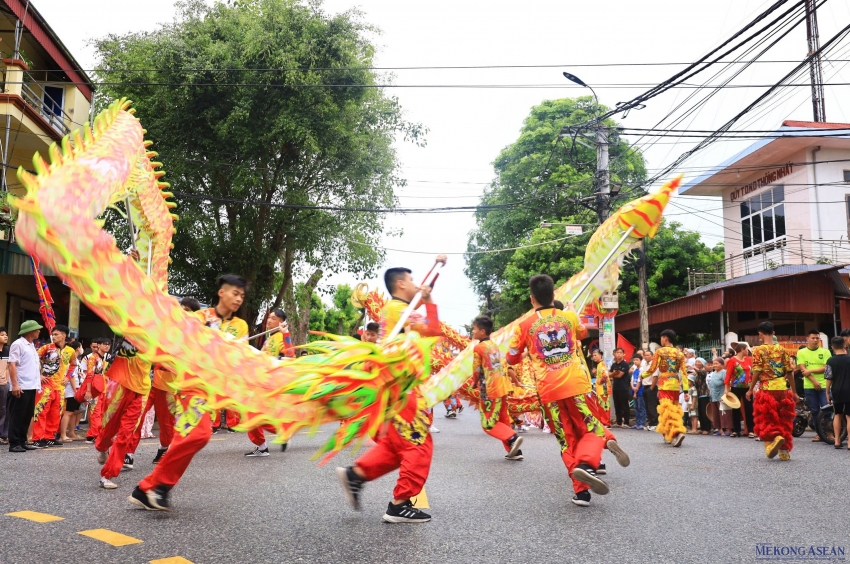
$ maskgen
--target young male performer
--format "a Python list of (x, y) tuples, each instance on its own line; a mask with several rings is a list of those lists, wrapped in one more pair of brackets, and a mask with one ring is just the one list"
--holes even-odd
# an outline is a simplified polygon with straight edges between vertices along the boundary
[(63, 443), (56, 441), (56, 434), (59, 430), (60, 416), (64, 402), (65, 380), (69, 372), (76, 369), (76, 351), (67, 345), (66, 341), (69, 330), (67, 326), (57, 324), (51, 332), (52, 343), (42, 346), (37, 351), (41, 361), (41, 377), (42, 389), (36, 396), (36, 403), (33, 421), (33, 442), (35, 446), (43, 448), (50, 447), (61, 447)]
[(687, 430), (683, 422), (684, 415), (679, 400), (679, 394), (683, 391), (687, 392), (689, 388), (686, 364), (684, 354), (675, 347), (676, 334), (672, 329), (663, 330), (660, 336), (661, 346), (655, 352), (648, 372), (652, 373), (659, 369), (659, 375), (653, 377), (652, 389), (658, 388), (659, 408), (658, 406), (659, 422), (656, 431), (664, 436), (666, 442), (677, 448), (682, 444)]
[[(266, 330), (277, 329), (266, 341), (261, 350), (274, 358), (295, 358), (295, 350), (292, 345), (291, 336), (286, 323), (286, 313), (281, 309), (275, 309), (269, 314), (266, 324)], [(275, 433), (275, 428), (270, 425), (264, 425), (251, 430), (247, 434), (249, 439), (255, 446), (254, 450), (244, 454), (248, 457), (262, 457), (269, 456), (268, 446), (265, 440), (264, 431)], [(285, 452), (288, 443), (283, 443), (280, 451)]]
[(380, 327), (378, 323), (374, 322), (369, 322), (366, 326), (364, 333), (363, 331), (362, 341), (367, 342), (373, 343), (377, 343), (379, 330)]
[(584, 370), (579, 356), (580, 342), (587, 330), (581, 325), (575, 312), (560, 310), (554, 307), (554, 283), (551, 277), (542, 274), (533, 276), (529, 281), (531, 302), (536, 312), (516, 327), (510, 341), (507, 362), (515, 365), (522, 361), (522, 352), (528, 349), (541, 403), (548, 422), (560, 445), (562, 459), (572, 478), (575, 494), (571, 502), (580, 506), (590, 506), (590, 490), (602, 496), (609, 492), (609, 486), (597, 476), (596, 471), (600, 463), (604, 444), (604, 427), (595, 417), (587, 403), (586, 396), (591, 390), (589, 377)]
[[(211, 417), (204, 398), (190, 391), (179, 394), (176, 402), (177, 416), (175, 427), (177, 434), (168, 450), (150, 474), (142, 480), (132, 493), (129, 499), (131, 503), (148, 510), (170, 510), (169, 492), (177, 484), (193, 458), (208, 442), (212, 433)], [(244, 301), (247, 284), (243, 278), (234, 274), (226, 274), (218, 279), (218, 302), (215, 307), (202, 310), (196, 313), (207, 326), (223, 332), (235, 339), (241, 339), (248, 335), (248, 327), (245, 321), (234, 316)]]
[[(399, 468), (399, 477), (383, 520), (392, 523), (420, 523), (430, 521), (431, 516), (414, 507), (411, 499), (422, 491), (429, 472), (433, 451), (433, 441), (429, 433), (431, 415), (417, 388), (408, 392), (406, 403), (399, 414), (383, 428), (376, 440), (377, 444), (361, 456), (348, 468), (337, 468), (337, 474), (350, 504), (356, 510), (360, 509), (359, 496), (365, 483), (376, 479)], [(385, 273), (385, 284), (392, 298), (382, 309), (379, 343), (383, 341), (396, 325), (404, 311), (420, 289), (412, 279), (411, 270), (406, 268), (390, 268)], [(431, 288), (423, 285), (421, 299), (426, 308), (426, 318), (412, 315), (405, 324), (404, 330), (413, 330), (424, 336), (439, 336), (441, 332), (436, 306), (431, 299)], [(436, 261), (445, 264), (447, 258), (441, 254)]]
[(475, 346), (473, 352), (473, 370), (474, 386), (480, 390), (480, 413), (482, 427), (487, 434), (501, 441), (507, 453), (506, 460), (523, 460), (523, 455), (520, 449), (523, 439), (512, 430), (506, 397), (512, 388), (510, 380), (502, 366), (499, 348), (490, 339), (493, 327), (493, 320), (487, 316), (480, 316), (473, 321), (472, 338), (479, 341)]
[(756, 392), (753, 406), (755, 426), (755, 433), (764, 444), (767, 458), (773, 458), (779, 453), (779, 460), (790, 460), (790, 452), (793, 447), (793, 425), (796, 412), (796, 392), (790, 357), (783, 347), (774, 341), (774, 325), (767, 321), (759, 324), (757, 329), (763, 344), (753, 348), (752, 377), (746, 399), (751, 400), (756, 382), (760, 382), (760, 390)]
[[(83, 388), (82, 397), (89, 403), (88, 414), (89, 427), (86, 434), (86, 443), (93, 444), (101, 430), (102, 424), (103, 409), (106, 402), (101, 397), (95, 397), (95, 386), (102, 392), (106, 387), (106, 380), (105, 373), (107, 366), (105, 358), (111, 347), (111, 343), (108, 338), (102, 337), (94, 340), (91, 347), (91, 354), (84, 356), (81, 360), (86, 372), (86, 376), (80, 388)], [(95, 383), (99, 378), (99, 382)]]
[(104, 403), (102, 428), (95, 442), (98, 462), (103, 465), (100, 472), (100, 486), (105, 489), (114, 489), (118, 487), (112, 480), (118, 476), (125, 465), (130, 470), (133, 466), (133, 458), (128, 454), (134, 450), (134, 434), (141, 421), (142, 409), (146, 402), (151, 386), (151, 364), (137, 355), (138, 351), (130, 342), (124, 339), (118, 348), (116, 357), (106, 373), (109, 379), (101, 399)]

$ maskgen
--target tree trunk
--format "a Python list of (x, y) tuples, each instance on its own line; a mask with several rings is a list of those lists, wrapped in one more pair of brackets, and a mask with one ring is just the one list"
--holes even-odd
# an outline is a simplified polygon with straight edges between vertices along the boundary
[(284, 302), (289, 312), (288, 317), (290, 321), (289, 326), (293, 344), (298, 345), (302, 345), (306, 343), (308, 334), (309, 326), (311, 299), (312, 294), (323, 274), (322, 269), (317, 269), (308, 279), (300, 289), (296, 292), (292, 283), (284, 291)]

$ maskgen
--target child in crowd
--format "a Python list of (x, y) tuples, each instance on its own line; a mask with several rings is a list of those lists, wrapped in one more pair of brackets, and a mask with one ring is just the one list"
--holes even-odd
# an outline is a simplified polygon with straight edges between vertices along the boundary
[(696, 385), (696, 366), (694, 366), (694, 372), (689, 372), (688, 377), (690, 385), (689, 388), (689, 413), (691, 424), (690, 434), (699, 434), (698, 424), (699, 420), (698, 401), (698, 391)]
[(646, 423), (646, 411), (643, 393), (642, 376), (640, 368), (642, 363), (642, 358), (637, 355), (632, 359), (631, 378), (631, 388), (635, 402), (634, 404), (636, 423), (632, 428), (634, 429), (643, 430)]
[[(713, 434), (718, 437), (725, 432), (728, 437), (731, 424), (725, 425), (729, 422), (722, 418), (721, 409), (721, 401), (722, 397), (725, 392), (725, 360), (716, 356), (712, 363), (713, 371), (707, 375), (707, 382), (710, 394), (712, 408)], [(731, 412), (728, 412), (727, 418), (731, 420)]]

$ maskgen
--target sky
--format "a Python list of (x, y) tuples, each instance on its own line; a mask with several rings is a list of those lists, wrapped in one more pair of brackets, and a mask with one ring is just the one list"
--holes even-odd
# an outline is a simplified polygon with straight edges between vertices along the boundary
[[(398, 141), (397, 148), (407, 186), (399, 190), (400, 207), (472, 206), (494, 176), (492, 163), (503, 148), (515, 141), (531, 108), (545, 100), (591, 93), (563, 79), (562, 71), (570, 71), (595, 88), (601, 103), (610, 107), (627, 100), (661, 82), (723, 41), (774, 1), (720, 0), (699, 3), (676, 0), (566, 2), (553, 0), (400, 2), (396, 0), (325, 0), (324, 10), (332, 14), (358, 7), (366, 21), (382, 30), (372, 38), (377, 47), (376, 67), (524, 65), (535, 68), (395, 70), (388, 95), (397, 96), (408, 120), (424, 124), (429, 129), (425, 148)], [(422, 276), (438, 253), (448, 253), (449, 260), (434, 294), (442, 320), (460, 328), (479, 312), (479, 301), (463, 272), (467, 235), (476, 226), (471, 212), (447, 214), (389, 215), (385, 223), (387, 231), (401, 231), (401, 236), (385, 236), (375, 244), (388, 249), (384, 267), (407, 266)], [(37, 0), (33, 2), (82, 66), (88, 70), (97, 63), (89, 40), (110, 34), (155, 29), (158, 24), (173, 19), (173, 1), (152, 0), (118, 11), (114, 0)], [(719, 202), (684, 198), (666, 214), (700, 233), (709, 246), (723, 239)], [(765, 88), (724, 89), (706, 107), (682, 123), (681, 128), (715, 130)], [(844, 84), (826, 87), (827, 121), (850, 122), (849, 75), (850, 45), (846, 44), (824, 68), (825, 81)], [(812, 120), (809, 89), (794, 88), (768, 111), (756, 113), (741, 129), (776, 129), (784, 119)], [(650, 101), (645, 109), (615, 118), (626, 127), (651, 128), (693, 89), (676, 89)], [(746, 147), (749, 142), (721, 141), (683, 163), (686, 179), (695, 176), (695, 167), (716, 165)], [(694, 143), (664, 138), (654, 145), (641, 144), (650, 173), (670, 162)], [(850, 3), (830, 0), (819, 11), (821, 43), (850, 22)], [(805, 26), (799, 26), (762, 58), (773, 61), (800, 61), (806, 54)], [(753, 64), (732, 83), (741, 85), (770, 85), (793, 67), (794, 63)], [(457, 85), (548, 85), (544, 88), (461, 88)], [(359, 282), (343, 273), (324, 280), (324, 284)], [(581, 66), (628, 62), (632, 66)], [(384, 290), (378, 278), (366, 282)], [(673, 65), (639, 65), (635, 63), (680, 63)], [(690, 82), (702, 83), (702, 75)]]

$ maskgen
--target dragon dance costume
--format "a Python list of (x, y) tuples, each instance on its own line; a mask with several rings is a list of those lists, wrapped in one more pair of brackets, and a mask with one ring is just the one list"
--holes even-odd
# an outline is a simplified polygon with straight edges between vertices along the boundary
[[(93, 397), (89, 402), (88, 415), (89, 427), (86, 433), (86, 439), (92, 441), (97, 438), (102, 426), (103, 405), (105, 402), (100, 399), (98, 390), (102, 392), (106, 387), (106, 381), (105, 372), (108, 364), (99, 353), (93, 351), (80, 359), (81, 365), (85, 371), (85, 375), (79, 391), (79, 398), (82, 402), (87, 392)], [(95, 384), (95, 379), (99, 379), (99, 383)]]
[(606, 426), (610, 426), (610, 380), (605, 362), (602, 361), (597, 364), (596, 370), (595, 393), (595, 399), (598, 409), (594, 415)]
[(657, 349), (654, 354), (653, 359), (648, 370), (649, 375), (659, 370), (657, 383), (659, 403), (658, 411), (659, 415), (659, 421), (656, 431), (664, 436), (665, 442), (670, 443), (680, 434), (684, 435), (687, 431), (683, 421), (684, 414), (679, 399), (680, 390), (688, 391), (689, 387), (686, 369), (686, 363), (683, 353), (671, 346), (665, 346)]
[(512, 441), (519, 440), (511, 427), (512, 420), (508, 412), (508, 405), (505, 399), (511, 389), (511, 383), (501, 364), (501, 354), (497, 345), (487, 337), (474, 346), (473, 357), (473, 373), (474, 383), (480, 391), (480, 402), (479, 407), (482, 427), (487, 434), (501, 441), (506, 451), (511, 452)]
[[(176, 376), (173, 372), (168, 371), (156, 365), (153, 369), (152, 387), (142, 410), (141, 419), (143, 420), (150, 410), (154, 409), (156, 418), (159, 424), (160, 451), (165, 451), (170, 445), (173, 439), (174, 433), (176, 402), (173, 390), (169, 384), (175, 380)], [(130, 452), (134, 454), (141, 439), (142, 426), (138, 425), (135, 432)]]
[(33, 441), (53, 441), (59, 429), (60, 415), (63, 409), (64, 401), (65, 382), (70, 370), (76, 369), (76, 354), (73, 348), (66, 345), (60, 350), (55, 344), (51, 343), (40, 347), (37, 351), (41, 361), (42, 371), (42, 378), (47, 378), (48, 382), (42, 386), (42, 390), (36, 393), (36, 401), (33, 419)]
[(142, 420), (142, 409), (146, 402), (151, 386), (150, 372), (151, 364), (139, 357), (137, 349), (124, 339), (118, 349), (116, 357), (107, 371), (108, 381), (106, 389), (99, 401), (104, 403), (102, 428), (95, 442), (95, 449), (100, 453), (109, 453), (101, 469), (101, 477), (109, 481), (119, 475), (124, 463), (125, 455), (135, 450), (134, 435)]
[[(418, 388), (408, 391), (405, 406), (383, 428), (376, 440), (376, 444), (353, 463), (361, 471), (366, 481), (372, 481), (398, 468), (399, 474), (393, 493), (394, 500), (410, 500), (421, 492), (428, 477), (433, 451), (433, 440), (429, 432), (432, 417), (427, 405)], [(405, 325), (405, 330), (413, 329), (423, 336), (439, 336), (441, 332), (436, 303), (425, 303), (427, 317), (411, 316)], [(409, 303), (394, 296), (382, 309), (379, 343), (394, 328)]]
[[(292, 345), (291, 335), (285, 323), (281, 325), (280, 330), (269, 337), (264, 344), (262, 348), (263, 352), (274, 358), (295, 358), (295, 350)], [(264, 448), (265, 442), (265, 431), (275, 433), (276, 431), (274, 427), (270, 425), (265, 425), (249, 430), (247, 434), (250, 441), (258, 447)]]
[[(152, 472), (139, 483), (139, 488), (144, 492), (148, 492), (158, 487), (173, 488), (185, 472), (195, 454), (207, 444), (212, 434), (212, 422), (209, 409), (204, 395), (190, 390), (176, 394), (175, 408), (176, 414), (175, 428), (176, 434), (169, 448)], [(248, 326), (244, 320), (234, 317), (224, 320), (219, 317), (213, 307), (195, 313), (206, 326), (218, 330), (235, 339), (242, 339), (248, 335)]]
[(753, 348), (752, 377), (757, 381), (760, 387), (755, 393), (754, 409), (755, 433), (765, 445), (767, 458), (774, 458), (778, 452), (780, 460), (790, 460), (790, 452), (793, 448), (793, 424), (796, 412), (794, 393), (788, 387), (786, 376), (792, 369), (789, 355), (780, 344), (765, 344)]
[(541, 402), (548, 423), (560, 446), (562, 460), (570, 474), (576, 495), (591, 488), (588, 484), (575, 478), (574, 472), (581, 463), (595, 470), (600, 466), (604, 443), (604, 427), (593, 414), (585, 396), (591, 392), (590, 380), (584, 370), (579, 354), (580, 341), (586, 334), (586, 329), (581, 325), (575, 312), (558, 310), (552, 307), (544, 307), (515, 327), (510, 340), (507, 361), (510, 365), (521, 363), (523, 350), (528, 350)]

